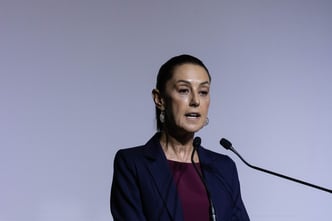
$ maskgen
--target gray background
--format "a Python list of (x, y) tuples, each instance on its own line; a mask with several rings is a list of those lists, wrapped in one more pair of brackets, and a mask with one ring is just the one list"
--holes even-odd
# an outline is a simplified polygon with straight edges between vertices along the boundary
[(116, 151), (121, 148), (145, 143), (155, 131), (154, 108), (151, 96), (156, 74), (161, 64), (174, 55), (189, 53), (201, 58), (209, 68), (212, 76), (212, 102), (209, 114), (210, 124), (199, 133), (205, 147), (230, 156), (237, 162), (243, 197), (252, 221), (332, 220), (332, 198), (330, 194), (253, 170), (247, 167), (233, 154), (219, 146), (220, 137), (229, 138), (240, 153), (253, 164), (327, 187), (332, 189), (332, 151), (331, 147), (332, 115), (332, 73), (332, 0), (303, 0), (199, 1), (195, 0), (143, 1), (88, 0), (77, 1), (53, 0), (36, 1), (0, 0), (0, 7), (0, 196), (0, 221), (71, 221), (112, 220), (109, 210), (109, 194), (113, 170), (113, 158)]

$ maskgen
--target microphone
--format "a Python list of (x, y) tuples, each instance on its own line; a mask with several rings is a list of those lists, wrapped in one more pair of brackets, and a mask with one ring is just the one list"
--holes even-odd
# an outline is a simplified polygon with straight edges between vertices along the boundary
[(332, 193), (332, 190), (316, 185), (310, 183), (297, 179), (281, 174), (271, 171), (255, 166), (248, 163), (234, 148), (231, 142), (224, 138), (223, 137), (220, 141), (220, 143), (225, 149), (230, 150), (238, 156), (245, 164), (251, 168), (267, 173), (283, 178), (299, 183), (305, 185), (327, 192)]
[(194, 168), (196, 172), (200, 178), (204, 186), (207, 193), (208, 198), (209, 202), (209, 213), (210, 219), (211, 221), (215, 221), (217, 220), (216, 217), (215, 210), (213, 202), (211, 198), (211, 196), (206, 184), (205, 180), (203, 176), (199, 171), (194, 161), (194, 154), (196, 150), (196, 153), (199, 146), (200, 148), (201, 142), (201, 138), (199, 137), (195, 137), (193, 141), (193, 148), (191, 156), (191, 162), (194, 167)]

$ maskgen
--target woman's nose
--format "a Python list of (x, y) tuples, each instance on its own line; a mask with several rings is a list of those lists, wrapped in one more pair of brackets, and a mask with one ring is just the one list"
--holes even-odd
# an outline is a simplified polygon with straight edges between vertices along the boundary
[(190, 106), (192, 106), (196, 107), (200, 105), (199, 95), (195, 93), (192, 93), (191, 99)]

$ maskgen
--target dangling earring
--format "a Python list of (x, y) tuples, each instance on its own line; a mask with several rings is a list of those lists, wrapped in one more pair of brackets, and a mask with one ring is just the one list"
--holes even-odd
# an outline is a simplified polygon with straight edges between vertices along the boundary
[(160, 122), (163, 123), (165, 122), (165, 111), (161, 111), (159, 117)]
[(205, 125), (206, 127), (209, 123), (209, 118), (207, 117), (205, 121), (204, 127)]

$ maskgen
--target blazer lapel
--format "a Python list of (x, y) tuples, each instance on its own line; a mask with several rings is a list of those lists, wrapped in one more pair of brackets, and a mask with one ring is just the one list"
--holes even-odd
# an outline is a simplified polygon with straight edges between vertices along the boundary
[(146, 152), (146, 156), (148, 160), (148, 165), (149, 171), (159, 192), (159, 195), (163, 202), (163, 206), (167, 208), (169, 215), (171, 219), (169, 220), (179, 221), (183, 221), (183, 215), (179, 198), (177, 193), (177, 189), (175, 184), (173, 180), (173, 176), (171, 172), (166, 158), (159, 143), (158, 134), (157, 134), (145, 145), (148, 147)]
[[(233, 200), (232, 195), (232, 190), (230, 186), (226, 183), (222, 173), (218, 172), (213, 165), (217, 159), (215, 154), (211, 154), (207, 151), (201, 147), (198, 150), (200, 162), (204, 178), (211, 198), (213, 202), (216, 209), (216, 214), (219, 220), (226, 214), (221, 211), (217, 208), (225, 208), (225, 200), (230, 202)], [(223, 170), (227, 170), (229, 168), (222, 168)], [(223, 199), (220, 198), (222, 195)]]

